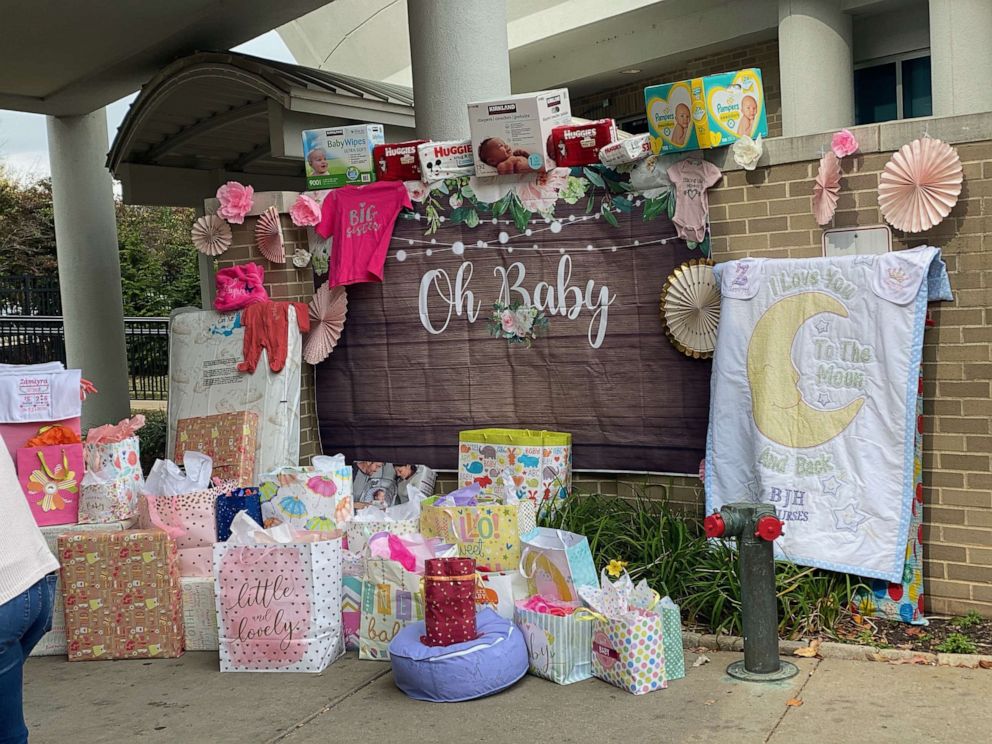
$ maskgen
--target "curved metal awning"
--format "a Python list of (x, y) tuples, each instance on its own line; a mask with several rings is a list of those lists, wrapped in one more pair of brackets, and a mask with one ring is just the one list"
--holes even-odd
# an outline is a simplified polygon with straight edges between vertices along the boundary
[(201, 52), (182, 58), (164, 68), (142, 88), (118, 130), (106, 162), (109, 169), (122, 182), (124, 198), (127, 203), (197, 206), (226, 180), (238, 180), (261, 190), (302, 190), (305, 185), (300, 132), (305, 129), (373, 121), (386, 125), (387, 138), (395, 140), (410, 137), (414, 123), (412, 90), (402, 86), (376, 82), (232, 52)]

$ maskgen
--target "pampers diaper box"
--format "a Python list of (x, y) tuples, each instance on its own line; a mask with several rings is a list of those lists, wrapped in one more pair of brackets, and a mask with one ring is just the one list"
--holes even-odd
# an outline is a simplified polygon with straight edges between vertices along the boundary
[(557, 164), (546, 155), (546, 144), (553, 128), (559, 125), (572, 123), (568, 89), (556, 89), (547, 91), (511, 96), (498, 100), (468, 103), (468, 111), (470, 132), (477, 176), (490, 176), (551, 170)]
[(384, 130), (382, 124), (364, 124), (359, 125), (302, 131), (303, 147), (308, 190), (328, 189), (351, 184), (366, 184), (375, 181), (375, 166), (373, 152), (375, 145), (384, 144)]
[(662, 153), (714, 148), (729, 145), (743, 135), (767, 137), (766, 110), (760, 70), (756, 67), (694, 79), (647, 87), (644, 92), (647, 116), (653, 152)]

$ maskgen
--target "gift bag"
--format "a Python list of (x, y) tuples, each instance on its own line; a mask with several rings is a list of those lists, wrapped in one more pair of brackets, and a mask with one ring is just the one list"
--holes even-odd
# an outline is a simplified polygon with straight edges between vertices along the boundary
[(363, 577), (362, 599), (359, 638), (359, 658), (371, 660), (389, 660), (388, 645), (399, 631), (409, 623), (422, 620), (424, 616), (422, 595), (420, 589), (420, 576), (404, 569), (399, 563), (386, 559), (369, 558), (365, 562), (365, 571)]
[(426, 561), (424, 581), (424, 604), (425, 634), (420, 641), (427, 646), (446, 646), (473, 640), (477, 637), (475, 596), (476, 580), (476, 569), (474, 560), (469, 558), (435, 558)]
[(218, 495), (216, 501), (216, 542), (224, 542), (229, 539), (231, 532), (231, 523), (238, 512), (244, 511), (256, 522), (260, 524), (263, 522), (261, 511), (260, 495), (257, 487), (234, 488), (230, 493)]
[(580, 596), (600, 617), (595, 622), (592, 647), (592, 675), (634, 694), (642, 694), (667, 687), (662, 619), (657, 609), (659, 596), (642, 580), (635, 586), (626, 573), (613, 583), (603, 573), (601, 588), (579, 587)]
[(178, 419), (176, 426), (176, 439), (174, 451), (174, 460), (181, 460), (187, 451), (203, 453), (212, 459), (213, 472), (215, 476), (227, 481), (233, 481), (236, 486), (247, 486), (255, 483), (255, 462), (258, 426), (258, 414), (251, 411), (238, 411), (199, 417)]
[(479, 581), (476, 594), (476, 604), (480, 606), (488, 606), (503, 618), (512, 620), (514, 616), (514, 601), (526, 599), (528, 592), (527, 580), (523, 577), (519, 571), (501, 571), (499, 572), (479, 572)]
[(117, 442), (95, 442), (87, 441), (83, 443), (86, 470), (100, 474), (106, 479), (122, 479), (130, 482), (136, 495), (141, 492), (144, 482), (140, 461), (140, 446), (139, 437), (134, 435)]
[(598, 588), (599, 582), (587, 538), (581, 535), (557, 529), (539, 527), (521, 537), (522, 548), (520, 566), (520, 572), (528, 580), (529, 594), (565, 602), (579, 602), (577, 586), (593, 586)]
[(212, 550), (216, 583), (220, 663), (220, 671), (322, 672), (343, 653), (341, 617), (342, 550), (340, 537), (331, 538), (315, 533), (308, 538), (325, 538), (314, 541), (273, 544), (241, 545), (231, 541), (216, 544)]
[(521, 547), (520, 535), (528, 533), (535, 528), (534, 503), (524, 498), (517, 504), (483, 504), (476, 506), (442, 507), (434, 506), (432, 498), (424, 502), (420, 523), (421, 534), (428, 537), (437, 537), (458, 544), (461, 555), (475, 559), (480, 570), (491, 571), (518, 570), (520, 561)]
[(539, 506), (551, 499), (565, 498), (571, 488), (571, 434), (556, 432), (504, 429), (480, 429), (463, 431), (459, 435), (459, 457), (458, 472), (460, 485), (481, 484), (485, 495), (496, 495), (504, 493), (506, 487), (511, 486), (519, 497), (526, 497)]
[(18, 478), (36, 522), (39, 526), (74, 524), (78, 521), (80, 482), (84, 475), (83, 449), (81, 444), (62, 444), (43, 447), (27, 447), (17, 450), (16, 462)]
[(298, 529), (318, 531), (330, 531), (344, 526), (354, 513), (352, 498), (352, 470), (345, 462), (344, 456), (339, 454), (333, 457), (319, 456), (314, 458), (312, 467), (285, 467), (259, 476), (263, 521), (266, 527), (284, 523)]
[(131, 519), (138, 513), (139, 492), (134, 488), (138, 483), (130, 476), (105, 478), (100, 472), (90, 470), (86, 472), (80, 484), (80, 499), (78, 519), (80, 524), (107, 523)]
[(592, 678), (592, 650), (593, 634), (596, 616), (584, 608), (570, 608), (567, 614), (553, 614), (549, 611), (528, 608), (536, 605), (521, 600), (515, 605), (514, 621), (522, 630), (529, 652), (529, 671), (536, 676), (564, 685)]
[(359, 651), (359, 635), (361, 615), (362, 579), (356, 576), (344, 575), (342, 581), (342, 624), (345, 649), (349, 651)]
[(680, 608), (666, 595), (659, 603), (655, 609), (660, 613), (662, 622), (666, 680), (677, 680), (685, 677), (684, 647), (683, 648)]

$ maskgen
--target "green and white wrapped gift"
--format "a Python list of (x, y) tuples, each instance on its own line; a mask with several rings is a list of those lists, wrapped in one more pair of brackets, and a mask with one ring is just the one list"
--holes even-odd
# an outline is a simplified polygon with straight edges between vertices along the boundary
[(682, 638), (680, 608), (666, 595), (656, 607), (656, 611), (660, 613), (662, 620), (663, 641), (665, 661), (665, 675), (668, 680), (677, 680), (685, 677), (685, 671), (684, 652)]

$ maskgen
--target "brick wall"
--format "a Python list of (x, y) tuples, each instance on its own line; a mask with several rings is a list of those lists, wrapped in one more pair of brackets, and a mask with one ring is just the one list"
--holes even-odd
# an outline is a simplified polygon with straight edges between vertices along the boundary
[[(229, 250), (219, 256), (215, 266), (219, 269), (248, 262), (259, 263), (265, 270), (265, 285), (271, 300), (308, 302), (313, 295), (314, 277), (312, 268), (296, 269), (289, 260), (285, 265), (274, 265), (258, 252), (254, 237), (254, 230), (258, 214), (270, 204), (284, 205), (283, 191), (256, 194), (253, 210), (242, 225), (232, 225), (233, 243)], [(311, 456), (320, 454), (319, 434), (316, 416), (314, 374), (313, 368), (305, 362), (302, 366), (301, 393), (300, 464), (309, 464)], [(297, 248), (308, 249), (307, 231), (294, 226), (285, 211), (280, 214), (287, 256), (292, 256)], [(208, 211), (212, 211), (212, 205), (208, 203)]]
[[(894, 230), (893, 249), (929, 244), (940, 247), (949, 268), (955, 301), (931, 305), (936, 326), (926, 331), (924, 351), (924, 429), (925, 568), (929, 613), (960, 614), (972, 608), (992, 617), (992, 476), (990, 472), (992, 397), (992, 355), (992, 309), (992, 141), (967, 142), (981, 132), (989, 138), (988, 116), (983, 124), (977, 117), (937, 120), (929, 125), (930, 133), (954, 143), (964, 167), (964, 185), (959, 201), (947, 219), (930, 231), (912, 236)], [(723, 184), (710, 192), (713, 258), (722, 261), (750, 256), (808, 257), (821, 255), (821, 231), (811, 214), (810, 197), (821, 145), (829, 142), (829, 135), (781, 141), (782, 149), (805, 151), (807, 159), (773, 165), (749, 173), (739, 170), (727, 172)], [(895, 147), (922, 135), (922, 123), (895, 123), (855, 130), (868, 153), (845, 159), (835, 228), (882, 223), (877, 202), (878, 177)], [(939, 124), (947, 133), (934, 133)]]
[[(590, 118), (612, 117), (617, 119), (644, 115), (645, 109), (643, 90), (647, 86), (752, 67), (761, 68), (770, 137), (781, 136), (781, 98), (777, 39), (712, 55), (689, 60), (685, 64), (662, 73), (643, 78), (624, 86), (605, 90), (571, 100), (574, 115)], [(603, 108), (600, 103), (605, 99), (609, 99), (609, 105)]]

